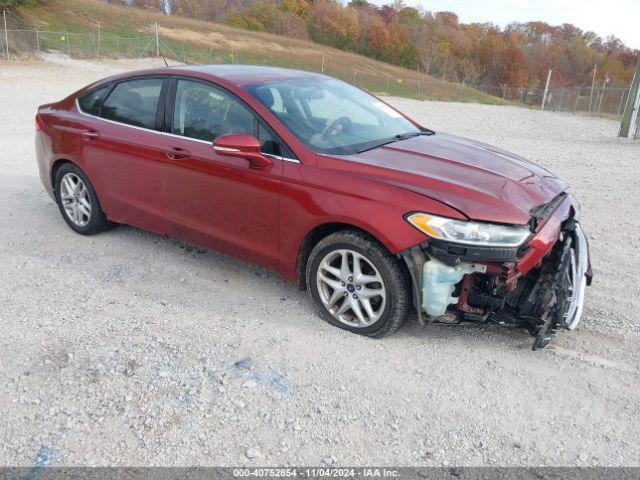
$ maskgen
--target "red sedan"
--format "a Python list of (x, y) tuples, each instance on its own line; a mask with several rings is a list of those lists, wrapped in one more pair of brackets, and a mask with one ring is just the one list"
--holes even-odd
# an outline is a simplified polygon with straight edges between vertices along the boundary
[(427, 129), (370, 94), (339, 80), (302, 71), (248, 66), (196, 66), (139, 71), (103, 79), (58, 102), (40, 106), (36, 118), (36, 149), (41, 179), (70, 228), (83, 235), (97, 234), (113, 223), (123, 223), (209, 247), (274, 270), (310, 292), (322, 316), (335, 326), (375, 338), (396, 331), (414, 309), (421, 322), (497, 322), (526, 326), (536, 337), (534, 348), (546, 345), (556, 327), (574, 328), (580, 319), (585, 289), (591, 278), (587, 243), (579, 222), (579, 207), (562, 182), (545, 169), (495, 147)]

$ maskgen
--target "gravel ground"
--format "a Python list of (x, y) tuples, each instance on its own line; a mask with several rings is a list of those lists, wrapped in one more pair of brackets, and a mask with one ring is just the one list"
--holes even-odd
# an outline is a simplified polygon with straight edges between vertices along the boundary
[(424, 329), (412, 322), (390, 339), (370, 340), (335, 329), (320, 320), (307, 296), (267, 271), (212, 252), (123, 226), (87, 239), (68, 229), (39, 182), (33, 149), (33, 118), (37, 105), (60, 98), (91, 81), (113, 72), (140, 67), (140, 62), (90, 63), (51, 57), (46, 62), (0, 63), (0, 390), (0, 465), (348, 465), (640, 465), (639, 277), (640, 259), (640, 143), (616, 139), (616, 122), (519, 108), (391, 99), (395, 105), (433, 129), (453, 132), (505, 147), (538, 161), (567, 180), (584, 208), (583, 218), (592, 246), (595, 280), (588, 293), (583, 321), (576, 332), (558, 334), (549, 349), (531, 352), (532, 339), (524, 332), (498, 327), (432, 325)]

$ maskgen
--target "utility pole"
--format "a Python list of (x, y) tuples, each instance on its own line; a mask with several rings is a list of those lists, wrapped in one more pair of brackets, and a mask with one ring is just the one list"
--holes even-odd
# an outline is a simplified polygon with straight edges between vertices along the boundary
[(546, 101), (548, 94), (551, 76), (552, 75), (552, 71), (553, 70), (549, 69), (548, 73), (545, 87), (541, 106), (541, 110), (544, 110)]
[(595, 84), (597, 71), (597, 66), (598, 65), (594, 64), (592, 83), (590, 94), (589, 107), (589, 112), (593, 111), (592, 110), (592, 106), (593, 94), (595, 88)]
[(639, 60), (634, 77), (632, 82), (623, 116), (619, 133), (619, 137), (627, 137), (631, 138), (637, 130), (637, 125), (639, 120), (640, 100), (640, 62)]
[(6, 12), (3, 8), (4, 29), (5, 31), (5, 39), (6, 55), (6, 59), (9, 60), (9, 51), (8, 34), (6, 16)]
[(156, 56), (160, 56), (159, 39), (158, 24), (156, 21), (155, 26), (155, 34), (156, 52)]
[(96, 58), (99, 59), (100, 51), (100, 23), (98, 23), (97, 30), (97, 35), (96, 54)]

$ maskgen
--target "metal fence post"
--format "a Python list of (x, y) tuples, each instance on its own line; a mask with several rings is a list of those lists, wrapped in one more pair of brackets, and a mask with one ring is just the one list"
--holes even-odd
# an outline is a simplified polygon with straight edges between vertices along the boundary
[(629, 93), (627, 100), (618, 137), (626, 137), (635, 136), (633, 130), (638, 118), (638, 111), (640, 108), (640, 60), (637, 65), (635, 74), (631, 84)]
[(549, 69), (547, 77), (546, 83), (542, 100), (541, 109), (543, 111), (545, 107), (545, 103), (548, 95), (550, 82), (552, 71), (553, 70)]
[(6, 58), (8, 61), (10, 57), (9, 54), (9, 47), (8, 36), (7, 23), (6, 16), (6, 12), (3, 8), (3, 18), (4, 22), (5, 38)]
[(622, 105), (623, 107), (625, 97), (627, 92), (627, 88), (623, 88), (620, 94), (620, 99), (617, 111), (617, 114), (620, 115), (622, 110)]
[(68, 56), (71, 57), (71, 52), (70, 39), (70, 35), (67, 31), (66, 33), (67, 47), (68, 52)]
[(593, 75), (591, 88), (590, 92), (589, 107), (589, 112), (593, 111), (592, 110), (593, 93), (594, 93), (596, 78), (597, 70), (597, 66), (598, 65), (594, 64)]
[(156, 56), (159, 56), (160, 54), (159, 39), (158, 24), (156, 21), (155, 26), (155, 34), (156, 52)]
[(98, 23), (97, 30), (97, 34), (96, 53), (96, 58), (99, 59), (100, 51), (100, 37), (101, 39), (100, 30), (100, 23)]
[(40, 45), (39, 32), (40, 31), (36, 30), (36, 37), (37, 51), (40, 52)]

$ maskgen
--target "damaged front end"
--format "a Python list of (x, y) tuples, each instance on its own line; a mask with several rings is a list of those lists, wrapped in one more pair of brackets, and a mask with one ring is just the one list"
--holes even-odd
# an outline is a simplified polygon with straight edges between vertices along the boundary
[[(426, 241), (400, 253), (409, 268), (413, 284), (414, 302), (421, 325), (434, 321), (448, 323), (471, 322), (523, 326), (535, 337), (533, 349), (542, 348), (548, 344), (554, 331), (559, 328), (574, 329), (580, 320), (586, 287), (591, 281), (592, 275), (586, 238), (578, 221), (578, 208), (571, 196), (563, 193), (532, 213), (529, 237), (520, 245), (475, 245), (435, 237), (437, 232)], [(429, 226), (420, 229), (427, 234)]]

